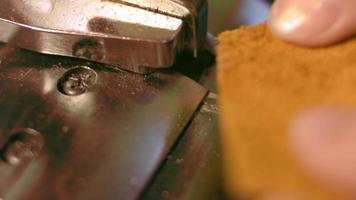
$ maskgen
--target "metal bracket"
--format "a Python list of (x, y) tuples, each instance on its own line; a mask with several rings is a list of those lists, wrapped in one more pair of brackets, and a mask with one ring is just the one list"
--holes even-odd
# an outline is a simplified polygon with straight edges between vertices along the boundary
[(207, 17), (207, 0), (83, 0), (0, 0), (0, 41), (11, 43), (20, 47), (42, 53), (74, 57), (100, 62), (131, 71), (142, 73), (147, 73), (154, 69), (171, 67), (175, 61), (177, 54), (185, 50), (189, 50), (196, 56), (206, 37)]

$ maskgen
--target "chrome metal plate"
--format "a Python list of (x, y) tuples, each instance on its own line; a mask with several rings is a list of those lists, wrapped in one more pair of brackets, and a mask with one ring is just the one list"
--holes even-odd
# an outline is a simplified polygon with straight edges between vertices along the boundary
[(206, 0), (196, 0), (192, 1), (184, 0), (152, 0), (148, 1), (136, 0), (125, 0), (121, 1), (107, 0), (17, 0), (0, 0), (0, 41), (13, 43), (20, 47), (42, 53), (74, 57), (108, 64), (117, 67), (140, 73), (147, 73), (158, 68), (166, 68), (172, 66), (176, 58), (176, 55), (185, 49), (190, 49), (196, 53), (205, 40), (207, 23), (207, 5)]

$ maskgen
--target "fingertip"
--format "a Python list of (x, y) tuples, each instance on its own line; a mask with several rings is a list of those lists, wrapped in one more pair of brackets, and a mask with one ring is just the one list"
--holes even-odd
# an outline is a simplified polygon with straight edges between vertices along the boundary
[(301, 113), (292, 121), (290, 128), (290, 140), (291, 148), (301, 166), (307, 173), (326, 186), (340, 193), (355, 197), (356, 195), (354, 188), (356, 188), (356, 123), (356, 110), (347, 108), (318, 108), (316, 109)]
[(323, 46), (331, 44), (344, 39), (352, 35), (356, 32), (356, 13), (352, 8), (356, 7), (356, 0), (341, 1), (337, 0), (316, 0), (312, 1), (308, 0), (300, 0), (296, 1), (290, 0), (277, 0), (272, 7), (269, 18), (267, 22), (269, 28), (274, 35), (286, 41), (306, 46), (316, 47), (317, 46)]

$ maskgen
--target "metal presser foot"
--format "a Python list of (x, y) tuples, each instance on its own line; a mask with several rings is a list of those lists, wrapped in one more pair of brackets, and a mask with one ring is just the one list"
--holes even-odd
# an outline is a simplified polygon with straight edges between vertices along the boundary
[(0, 41), (12, 43), (23, 48), (42, 53), (82, 58), (107, 64), (139, 73), (147, 73), (154, 69), (171, 67), (176, 59), (176, 55), (187, 49), (196, 56), (204, 43), (206, 35), (207, 19), (207, 2), (203, 0), (82, 0), (1, 0), (0, 15)]
[(0, 200), (21, 200), (25, 199), (44, 200), (52, 199), (57, 200), (77, 199), (81, 200), (118, 199), (157, 199), (162, 196), (153, 186), (158, 185), (169, 169), (163, 162), (169, 153), (175, 154), (174, 145), (181, 148), (187, 146), (186, 170), (175, 170), (178, 179), (171, 178), (167, 187), (176, 188), (178, 192), (169, 194), (175, 198), (184, 196), (198, 171), (200, 164), (205, 152), (217, 147), (205, 144), (208, 137), (216, 137), (217, 122), (216, 95), (203, 85), (211, 83), (208, 72), (214, 64), (214, 56), (206, 50), (207, 4), (204, 0), (20, 0), (0, 0), (0, 86)]

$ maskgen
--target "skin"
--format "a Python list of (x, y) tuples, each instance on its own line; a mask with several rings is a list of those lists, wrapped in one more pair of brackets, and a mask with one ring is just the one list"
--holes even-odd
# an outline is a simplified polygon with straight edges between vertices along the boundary
[[(350, 197), (352, 199), (356, 199), (356, 110), (345, 107), (321, 107), (299, 113), (292, 122), (290, 126), (290, 145), (294, 153), (304, 170), (327, 187), (336, 192)], [(269, 29), (278, 37), (286, 41), (294, 43), (299, 45), (317, 47), (332, 44), (355, 35), (356, 31), (356, 0), (276, 0), (273, 6), (268, 21)], [(259, 199), (277, 200), (282, 199), (298, 199), (294, 197), (284, 198), (287, 196), (280, 194), (266, 194)]]
[(272, 7), (269, 18), (268, 23), (270, 30), (277, 36), (287, 41), (306, 46), (321, 46), (331, 44), (347, 38), (355, 34), (356, 30), (356, 0), (277, 0)]

